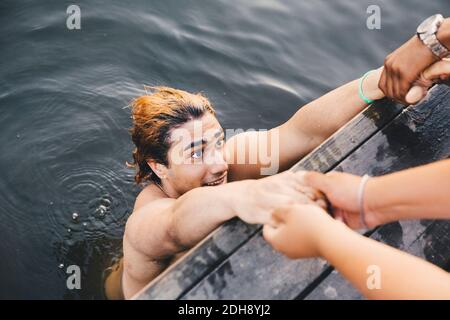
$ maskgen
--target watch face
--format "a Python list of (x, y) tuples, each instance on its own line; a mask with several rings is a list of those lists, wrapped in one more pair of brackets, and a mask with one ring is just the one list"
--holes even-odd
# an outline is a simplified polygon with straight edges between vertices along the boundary
[(432, 34), (436, 33), (439, 26), (443, 19), (443, 15), (437, 14), (428, 18), (420, 24), (417, 30), (419, 34), (423, 33)]

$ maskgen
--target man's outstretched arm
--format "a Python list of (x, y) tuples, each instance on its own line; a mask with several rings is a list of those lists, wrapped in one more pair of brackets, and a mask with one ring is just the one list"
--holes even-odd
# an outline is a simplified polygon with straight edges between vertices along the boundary
[[(249, 178), (258, 178), (265, 175), (260, 169), (271, 167), (282, 171), (286, 170), (311, 151), (366, 107), (367, 103), (359, 97), (358, 90), (359, 78), (329, 92), (323, 96), (302, 107), (287, 121), (283, 124), (268, 131), (256, 132), (247, 132), (236, 135), (227, 141), (227, 147), (230, 154), (230, 176), (232, 180), (239, 180)], [(369, 74), (363, 83), (363, 91), (366, 97), (373, 100), (383, 98), (384, 94), (378, 87), (378, 83), (382, 70), (381, 68)], [(238, 155), (243, 155), (242, 158), (249, 159), (257, 159), (256, 163), (239, 163)], [(268, 157), (263, 158), (261, 154)], [(272, 170), (271, 174), (276, 173)]]
[(156, 200), (140, 208), (131, 215), (127, 222), (125, 234), (125, 240), (134, 250), (143, 254), (150, 260), (164, 260), (197, 244), (222, 223), (236, 216), (248, 223), (263, 224), (269, 219), (272, 211), (279, 206), (288, 204), (303, 203), (319, 200), (319, 196), (310, 189), (305, 189), (302, 175), (290, 172), (285, 172), (274, 176), (258, 180), (248, 180), (230, 183), (213, 187), (202, 187), (191, 190), (176, 199), (167, 198)]

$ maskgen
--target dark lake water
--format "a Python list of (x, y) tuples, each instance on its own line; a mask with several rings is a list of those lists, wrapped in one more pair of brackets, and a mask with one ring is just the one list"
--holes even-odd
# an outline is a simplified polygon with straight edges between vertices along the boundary
[[(120, 254), (123, 229), (139, 189), (133, 182), (134, 172), (125, 166), (125, 161), (131, 161), (132, 142), (127, 131), (131, 124), (128, 103), (133, 97), (144, 93), (143, 85), (167, 85), (191, 91), (201, 91), (212, 100), (224, 128), (271, 128), (288, 119), (300, 106), (382, 64), (384, 57), (413, 34), (419, 22), (434, 13), (450, 14), (450, 2), (446, 0), (325, 1), (287, 0), (143, 1), (3, 1), (0, 8), (0, 298), (39, 299), (101, 299), (101, 273)], [(68, 30), (66, 26), (66, 9), (71, 3), (81, 7), (81, 30)], [(381, 7), (381, 30), (370, 30), (366, 27), (367, 7), (373, 3)], [(81, 290), (68, 290), (66, 268), (76, 264), (82, 269)], [(72, 219), (73, 213), (80, 215), (76, 221)]]

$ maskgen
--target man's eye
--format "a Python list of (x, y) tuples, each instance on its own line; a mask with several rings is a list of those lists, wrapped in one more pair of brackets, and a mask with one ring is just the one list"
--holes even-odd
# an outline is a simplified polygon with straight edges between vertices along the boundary
[(221, 139), (217, 141), (216, 144), (217, 147), (222, 147), (224, 143), (224, 139)]
[(202, 150), (198, 150), (194, 152), (193, 152), (191, 156), (192, 158), (197, 159), (201, 158), (202, 156)]

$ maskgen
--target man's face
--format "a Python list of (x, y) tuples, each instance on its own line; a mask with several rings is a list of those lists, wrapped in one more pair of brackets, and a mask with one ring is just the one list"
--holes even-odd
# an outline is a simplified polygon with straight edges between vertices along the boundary
[(203, 186), (213, 186), (226, 183), (227, 179), (228, 166), (226, 161), (224, 133), (222, 128), (214, 115), (207, 113), (202, 118), (190, 121), (171, 132), (171, 146), (168, 153), (168, 162), (167, 173), (165, 183), (169, 183), (174, 190), (180, 195), (192, 189)]

